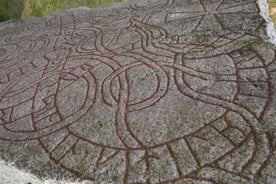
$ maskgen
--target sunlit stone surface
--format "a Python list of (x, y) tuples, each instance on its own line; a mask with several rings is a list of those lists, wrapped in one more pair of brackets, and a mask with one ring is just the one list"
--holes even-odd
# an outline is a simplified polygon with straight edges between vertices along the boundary
[(255, 0), (238, 1), (234, 0), (135, 0), (95, 9), (82, 8), (74, 9), (36, 19), (2, 24), (0, 28), (0, 155), (3, 160), (14, 163), (19, 169), (27, 170), (39, 177), (61, 180), (85, 180), (97, 183), (271, 183), (276, 181), (275, 139), (276, 101), (275, 89), (276, 77), (275, 47), (267, 41), (266, 23)]

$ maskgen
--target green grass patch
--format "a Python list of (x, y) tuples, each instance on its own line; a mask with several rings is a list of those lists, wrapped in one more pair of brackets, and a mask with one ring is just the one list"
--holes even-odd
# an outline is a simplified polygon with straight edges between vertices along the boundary
[(0, 0), (0, 21), (3, 21), (13, 19), (21, 19), (21, 15), (23, 11), (24, 7), (24, 1), (26, 0)]
[(25, 0), (25, 3), (24, 10), (22, 13), (22, 17), (23, 19), (33, 17), (38, 17), (43, 16), (43, 15), (52, 13), (67, 9), (73, 8), (81, 6), (86, 6), (92, 8), (104, 5), (110, 3), (120, 2), (124, 0)]
[(24, 19), (34, 17), (38, 17), (63, 10), (77, 7), (82, 6), (86, 6), (92, 8), (98, 7), (106, 4), (111, 3), (126, 1), (127, 0), (0, 0), (0, 21), (5, 21), (11, 19)]
[(273, 23), (274, 21), (274, 26), (276, 29), (276, 1), (274, 0), (270, 0), (268, 1), (269, 5), (269, 9), (270, 15), (272, 19)]

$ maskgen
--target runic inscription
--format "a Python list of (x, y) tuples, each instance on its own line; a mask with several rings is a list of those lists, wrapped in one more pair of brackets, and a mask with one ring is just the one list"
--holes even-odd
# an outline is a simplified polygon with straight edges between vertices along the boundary
[[(4, 25), (0, 30), (0, 133), (1, 157), (7, 160), (15, 161), (19, 167), (24, 167), (42, 176), (53, 168), (57, 169), (56, 175), (48, 176), (60, 178), (69, 177), (109, 183), (181, 183), (185, 182), (212, 183), (247, 183), (263, 172), (272, 157), (272, 144), (262, 125), (262, 121), (271, 107), (272, 91), (273, 87), (271, 67), (275, 66), (275, 48), (262, 42), (260, 37), (264, 34), (265, 21), (259, 16), (259, 9), (255, 0), (238, 1), (234, 0), (192, 0), (164, 0), (134, 1), (93, 10), (82, 8), (63, 12), (36, 19)], [(23, 156), (17, 156), (16, 150)], [(37, 165), (30, 160), (37, 161)], [(45, 156), (36, 156), (40, 153)]]

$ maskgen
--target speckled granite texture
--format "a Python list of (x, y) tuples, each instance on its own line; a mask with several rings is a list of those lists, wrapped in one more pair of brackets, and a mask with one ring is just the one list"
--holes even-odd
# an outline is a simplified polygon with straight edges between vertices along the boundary
[(21, 170), (26, 170), (41, 178), (76, 181), (86, 180), (95, 183), (194, 183), (198, 184), (213, 183), (274, 183), (276, 178), (276, 129), (276, 88), (276, 47), (267, 41), (272, 38), (267, 31), (268, 22), (261, 14), (260, 7), (255, 0), (133, 0), (128, 2), (95, 9), (81, 8), (69, 10), (40, 18), (2, 24), (0, 30), (0, 155), (3, 160), (12, 163)]

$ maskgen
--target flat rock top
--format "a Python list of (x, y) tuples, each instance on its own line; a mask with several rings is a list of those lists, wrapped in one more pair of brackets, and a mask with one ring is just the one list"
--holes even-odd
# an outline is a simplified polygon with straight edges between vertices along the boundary
[(133, 0), (126, 3), (116, 4), (92, 10), (87, 8), (79, 8), (27, 21), (2, 24), (0, 28), (0, 157), (8, 162), (12, 162), (21, 169), (27, 170), (42, 178), (91, 180), (97, 183), (247, 183), (273, 183), (276, 179), (275, 133), (276, 107), (276, 58), (275, 47), (266, 42), (266, 22), (260, 15), (258, 4), (253, 0)]

